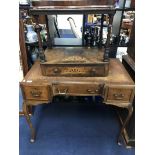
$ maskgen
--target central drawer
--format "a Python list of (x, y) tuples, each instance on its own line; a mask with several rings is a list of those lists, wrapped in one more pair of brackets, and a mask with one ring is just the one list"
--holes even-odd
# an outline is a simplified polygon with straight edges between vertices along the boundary
[(95, 96), (99, 95), (103, 93), (103, 84), (85, 83), (56, 83), (52, 84), (53, 95), (63, 95), (78, 96)]
[(109, 63), (107, 62), (101, 62), (103, 63), (86, 64), (80, 63), (82, 64), (77, 63), (71, 64), (63, 63), (65, 64), (40, 64), (41, 66), (42, 75), (47, 76), (58, 76), (73, 77), (71, 76), (78, 77), (103, 77), (108, 75)]

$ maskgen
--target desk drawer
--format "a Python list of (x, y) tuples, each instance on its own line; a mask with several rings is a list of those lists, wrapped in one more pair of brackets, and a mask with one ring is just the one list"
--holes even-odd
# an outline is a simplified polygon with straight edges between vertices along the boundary
[(128, 87), (130, 88), (119, 87), (115, 88), (117, 87), (108, 87), (106, 91), (105, 100), (107, 102), (130, 102), (130, 101), (132, 97), (133, 92), (133, 88)]
[(58, 84), (53, 84), (52, 87), (54, 96), (55, 95), (70, 95), (83, 96), (87, 95), (88, 96), (94, 96), (102, 94), (103, 90), (103, 85), (98, 84), (86, 83), (60, 83)]
[(49, 100), (50, 95), (48, 94), (50, 94), (49, 90), (49, 86), (31, 86), (26, 85), (22, 86), (22, 87), (24, 98), (24, 99), (29, 100), (34, 100), (45, 101)]
[(65, 63), (67, 64), (41, 64), (41, 67), (42, 75), (47, 76), (55, 76), (70, 77), (74, 76), (72, 77), (104, 77), (108, 75), (109, 64), (108, 63), (94, 64), (69, 64)]

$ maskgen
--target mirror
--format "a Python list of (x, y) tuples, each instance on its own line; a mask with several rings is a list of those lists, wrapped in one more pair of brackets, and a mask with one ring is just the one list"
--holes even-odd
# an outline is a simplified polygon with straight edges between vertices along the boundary
[(58, 46), (59, 45), (82, 45), (82, 38), (83, 20), (83, 15), (76, 15), (70, 14), (68, 15), (48, 15), (49, 29), (50, 36), (54, 41), (54, 45)]

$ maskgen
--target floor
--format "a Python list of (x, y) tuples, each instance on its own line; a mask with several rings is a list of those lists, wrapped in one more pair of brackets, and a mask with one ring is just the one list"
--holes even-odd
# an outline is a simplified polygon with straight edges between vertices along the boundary
[(75, 38), (75, 36), (71, 30), (69, 29), (59, 29), (59, 31), (61, 38)]
[[(93, 103), (94, 99), (90, 97), (80, 98), (65, 98), (61, 97), (55, 98), (52, 104), (40, 105), (35, 108), (34, 115), (32, 118), (32, 121), (36, 129), (37, 134), (37, 138), (35, 142), (31, 144), (29, 141), (29, 129), (24, 117), (22, 115), (19, 120), (20, 133), (19, 131), (20, 140), (19, 147), (20, 155), (134, 155), (135, 149), (126, 149), (124, 145), (119, 147), (116, 142), (120, 127), (116, 111), (114, 107), (103, 105), (100, 98), (96, 98), (97, 103)], [(21, 94), (19, 100), (22, 104), (22, 99)]]

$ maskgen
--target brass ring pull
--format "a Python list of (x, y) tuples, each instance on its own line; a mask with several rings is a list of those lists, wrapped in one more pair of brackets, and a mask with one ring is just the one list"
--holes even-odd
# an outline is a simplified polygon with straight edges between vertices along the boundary
[(31, 91), (31, 95), (34, 97), (40, 97), (42, 93), (41, 91)]

